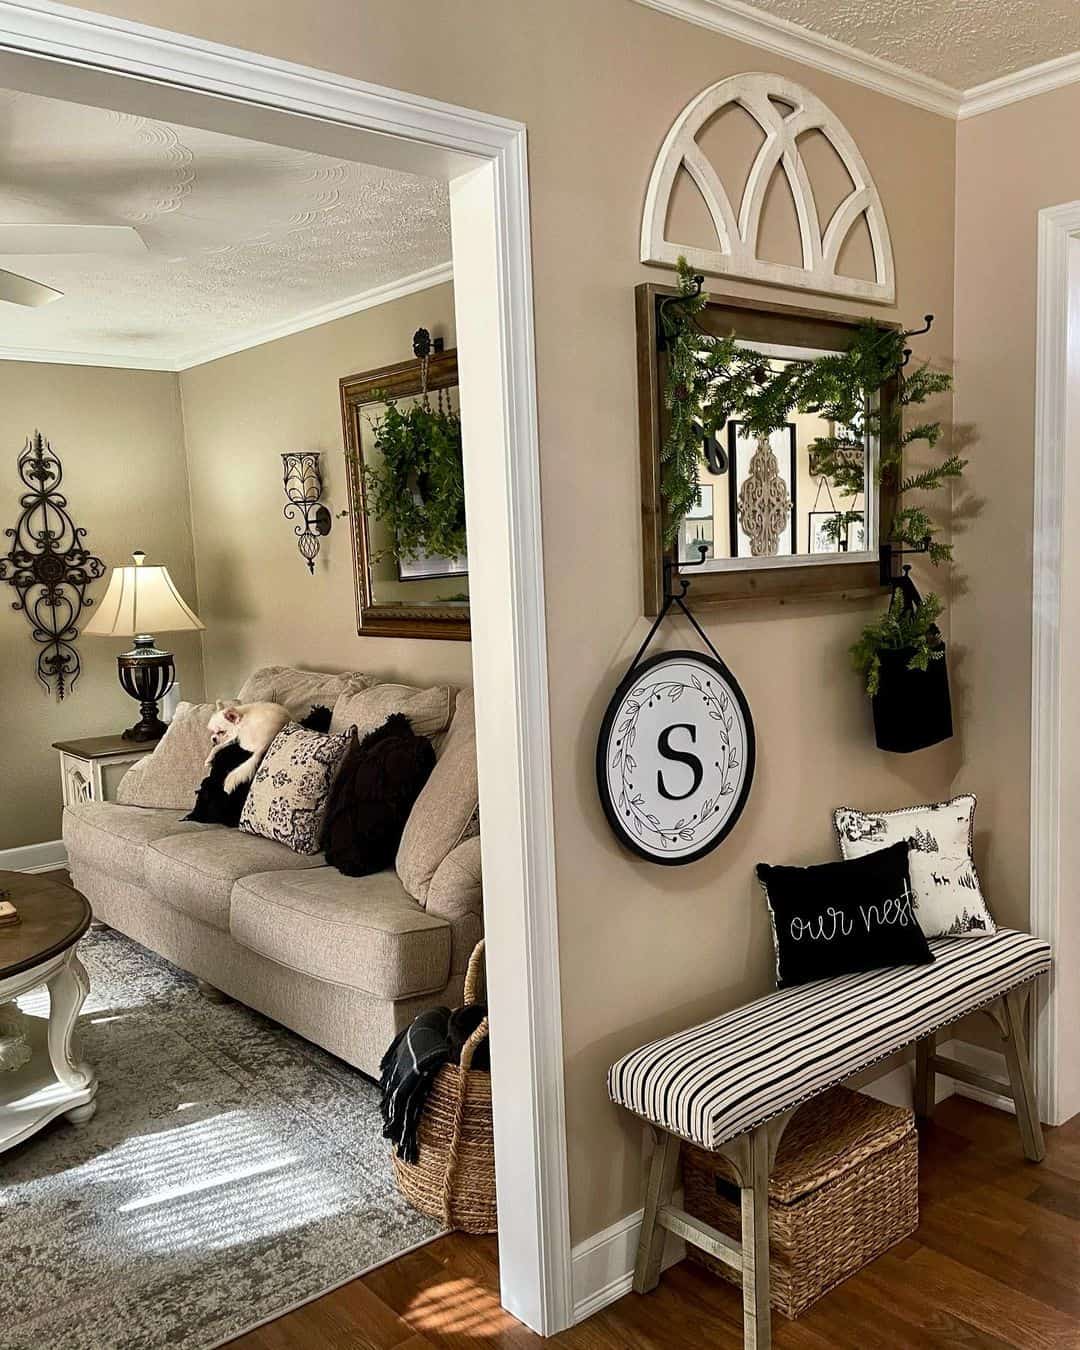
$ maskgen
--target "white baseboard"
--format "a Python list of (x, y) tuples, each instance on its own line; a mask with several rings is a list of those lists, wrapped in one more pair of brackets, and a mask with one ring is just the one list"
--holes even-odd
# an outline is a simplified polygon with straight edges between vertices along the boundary
[(18, 871), (28, 873), (41, 873), (65, 867), (67, 863), (67, 855), (62, 839), (5, 850), (0, 850), (0, 870)]
[[(581, 1322), (631, 1291), (634, 1264), (644, 1210), (638, 1210), (575, 1246), (572, 1252), (573, 1323)], [(914, 1065), (909, 1062), (896, 1067), (858, 1089), (867, 1095), (894, 1105), (912, 1107), (914, 1099)], [(1007, 1082), (1007, 1072), (1003, 1055), (976, 1045), (953, 1039), (938, 1046), (939, 1054), (957, 1060), (991, 1077)], [(935, 1087), (936, 1101), (940, 1102), (955, 1094), (965, 1096), (1001, 1110), (1016, 1112), (1010, 1099), (956, 1081), (938, 1073)], [(685, 1244), (668, 1236), (663, 1261), (664, 1270), (685, 1256)], [(675, 1195), (672, 1203), (681, 1204), (681, 1199)]]
[[(573, 1247), (571, 1260), (574, 1325), (581, 1322), (631, 1291), (634, 1265), (644, 1212), (640, 1209)], [(685, 1256), (685, 1244), (668, 1233), (662, 1263), (663, 1270), (675, 1264)], [(681, 1194), (676, 1193), (672, 1202), (681, 1206)]]

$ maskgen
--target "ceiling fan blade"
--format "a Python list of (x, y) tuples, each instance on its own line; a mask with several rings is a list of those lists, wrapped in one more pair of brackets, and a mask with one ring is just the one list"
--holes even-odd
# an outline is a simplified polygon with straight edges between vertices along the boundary
[(88, 254), (130, 255), (145, 252), (147, 247), (134, 227), (63, 224), (0, 224), (0, 255), (29, 254), (39, 255)]
[(11, 272), (0, 269), (0, 301), (31, 307), (39, 307), (61, 298), (63, 293), (48, 286), (23, 277)]

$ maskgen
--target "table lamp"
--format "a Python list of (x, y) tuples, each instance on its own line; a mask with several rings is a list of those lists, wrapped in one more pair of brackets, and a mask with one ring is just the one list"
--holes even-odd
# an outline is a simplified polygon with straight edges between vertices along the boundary
[(117, 657), (120, 684), (126, 693), (140, 703), (141, 717), (138, 723), (123, 732), (124, 739), (140, 742), (160, 739), (168, 728), (158, 717), (158, 701), (168, 693), (176, 680), (173, 653), (158, 649), (150, 632), (204, 630), (205, 626), (180, 595), (165, 566), (145, 566), (145, 553), (137, 551), (132, 554), (134, 566), (113, 567), (106, 593), (82, 633), (93, 636), (134, 637), (134, 649)]

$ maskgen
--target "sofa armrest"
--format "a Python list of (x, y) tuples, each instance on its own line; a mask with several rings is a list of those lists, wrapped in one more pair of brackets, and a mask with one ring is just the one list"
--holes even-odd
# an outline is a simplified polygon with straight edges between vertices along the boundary
[(425, 908), (430, 913), (437, 914), (451, 921), (469, 914), (482, 915), (482, 887), (480, 837), (475, 835), (463, 841), (450, 851), (440, 864), (431, 879)]

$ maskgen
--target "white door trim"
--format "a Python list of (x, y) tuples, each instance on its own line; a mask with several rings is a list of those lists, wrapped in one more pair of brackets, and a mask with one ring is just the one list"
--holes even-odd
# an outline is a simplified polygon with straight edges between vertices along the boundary
[[(485, 542), (470, 551), (470, 560), (504, 567), (497, 584), (479, 579), (473, 619), (502, 668), (489, 670), (487, 645), (476, 668), (481, 816), (512, 827), (484, 831), (483, 850), (489, 900), (489, 996), (493, 1027), (493, 1090), (503, 1125), (496, 1127), (501, 1287), (504, 1307), (536, 1331), (548, 1336), (571, 1324), (572, 1302), (544, 597), (525, 128), (521, 124), (243, 51), (42, 0), (0, 0), (0, 85), (112, 107), (139, 108), (145, 115), (206, 125), (288, 144), (304, 143), (325, 153), (445, 175), (452, 182), (459, 209), (470, 222), (486, 213), (487, 236), (468, 252), (471, 277), (487, 268), (487, 297), (459, 280), (458, 325), (462, 361), (497, 360), (497, 377), (473, 383), (462, 402), (467, 441), (492, 449), (500, 491), (483, 493)], [(468, 466), (483, 451), (466, 453), (466, 497), (479, 501), (481, 488)]]
[[(1064, 553), (1063, 510), (1068, 419), (1070, 239), (1080, 235), (1080, 201), (1041, 210), (1038, 221), (1038, 293), (1037, 314), (1032, 627), (1032, 702), (1030, 812), (1030, 918), (1032, 933), (1058, 946), (1062, 836), (1060, 819), (1062, 710), (1061, 705), (1062, 611), (1060, 579)], [(1058, 1077), (1060, 1007), (1052, 974), (1048, 994), (1039, 1010), (1036, 1051), (1042, 1117), (1050, 1124), (1060, 1123), (1061, 1096)]]

